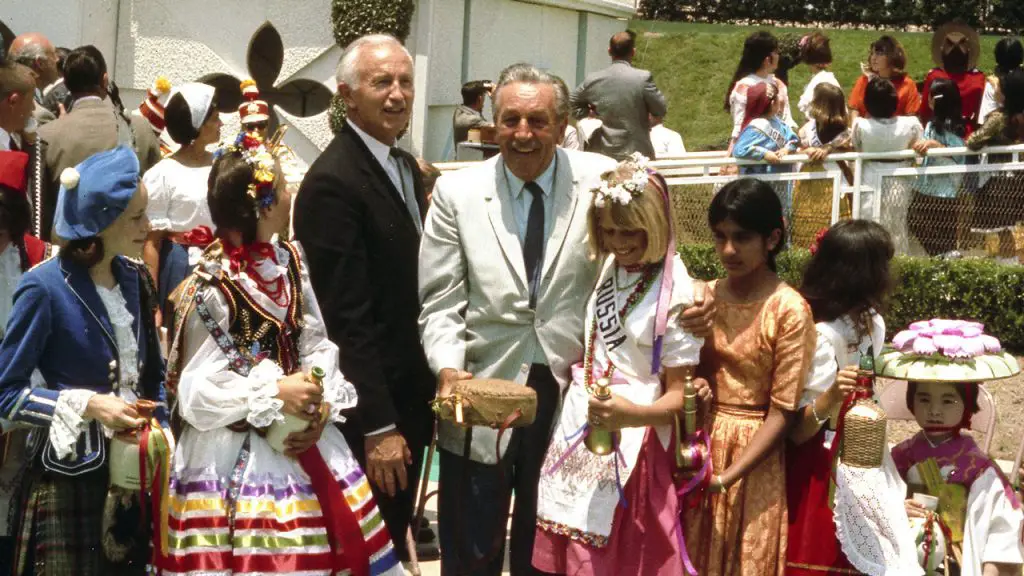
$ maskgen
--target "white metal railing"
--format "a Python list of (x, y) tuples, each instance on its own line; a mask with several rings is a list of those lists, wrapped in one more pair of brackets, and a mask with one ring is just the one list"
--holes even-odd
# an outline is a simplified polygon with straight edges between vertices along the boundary
[[(822, 182), (825, 202), (831, 195), (831, 209), (822, 206), (804, 221), (805, 226), (821, 221), (834, 223), (842, 217), (840, 208), (848, 198), (852, 217), (870, 218), (883, 224), (899, 239), (897, 250), (908, 253), (906, 240), (912, 236), (900, 215), (907, 212), (912, 190), (920, 189), (916, 182), (923, 176), (947, 177), (959, 175), (957, 194), (972, 194), (997, 174), (1009, 177), (1015, 173), (1024, 174), (1024, 144), (984, 148), (975, 152), (964, 147), (931, 149), (923, 157), (912, 150), (878, 153), (836, 153), (828, 156), (822, 172), (799, 172), (800, 165), (809, 162), (807, 155), (795, 153), (784, 156), (779, 164), (790, 167), (788, 172), (750, 175), (771, 183), (783, 202), (789, 216), (797, 226), (808, 213), (798, 209), (798, 196), (809, 183)], [(681, 233), (687, 228), (700, 236), (706, 233), (706, 210), (714, 191), (740, 175), (719, 173), (723, 166), (765, 166), (763, 161), (737, 160), (720, 151), (690, 153), (677, 157), (654, 160), (651, 165), (663, 175), (673, 192), (673, 217)], [(978, 158), (968, 163), (922, 166), (921, 162), (926, 158)], [(1019, 201), (1015, 188), (996, 192), (1004, 195), (1007, 214)], [(444, 172), (472, 166), (477, 162), (460, 162), (435, 165)], [(1014, 239), (1019, 254), (1024, 254), (1024, 228), (1018, 226)], [(845, 161), (852, 172), (853, 183), (847, 182), (836, 161)], [(990, 154), (1004, 156), (1000, 163), (989, 163)], [(1006, 184), (1009, 180), (994, 181), (1001, 186), (1020, 187), (1024, 184)], [(992, 232), (968, 226), (970, 234)], [(956, 242), (960, 250), (962, 232), (958, 227)], [(956, 218), (970, 218), (970, 214), (957, 213)], [(968, 245), (976, 249), (976, 237)], [(1004, 245), (1009, 232), (1003, 229)], [(860, 213), (863, 205), (868, 212)], [(866, 172), (870, 179), (865, 181)]]

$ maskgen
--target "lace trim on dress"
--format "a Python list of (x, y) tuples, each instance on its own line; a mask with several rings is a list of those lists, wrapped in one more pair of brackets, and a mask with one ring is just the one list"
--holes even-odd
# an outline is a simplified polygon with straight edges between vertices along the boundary
[(860, 571), (871, 576), (918, 575), (924, 573), (917, 561), (917, 555), (901, 495), (906, 491), (896, 472), (891, 456), (887, 454), (882, 468), (856, 468), (840, 463), (836, 473), (836, 488), (834, 514), (837, 538), (849, 562)]
[(89, 421), (82, 417), (90, 400), (96, 393), (95, 391), (78, 389), (62, 390), (58, 396), (48, 434), (50, 443), (58, 459), (63, 459), (72, 453), (80, 435), (84, 432)]
[(347, 420), (341, 413), (345, 410), (357, 406), (357, 393), (353, 385), (345, 379), (340, 369), (334, 371), (333, 377), (330, 377), (330, 382), (324, 381), (324, 400), (330, 404), (330, 421), (338, 423), (343, 423)]
[(283, 421), (284, 417), (282, 413), (283, 401), (275, 397), (279, 392), (277, 381), (285, 376), (280, 367), (270, 360), (263, 360), (253, 368), (248, 377), (253, 392), (248, 401), (249, 413), (245, 419), (255, 428), (264, 428), (269, 426), (275, 421)]
[(139, 379), (138, 364), (138, 357), (139, 349), (133, 326), (134, 318), (127, 308), (127, 303), (118, 285), (111, 289), (100, 286), (96, 286), (97, 292), (105, 307), (114, 330), (114, 334), (118, 350), (119, 379), (118, 394), (123, 399), (130, 402), (138, 398), (129, 399), (124, 393), (130, 390), (134, 396), (134, 390)]
[(608, 544), (609, 538), (577, 529), (561, 523), (538, 518), (537, 523), (538, 527), (548, 532), (567, 537), (572, 540), (583, 543), (591, 547), (600, 548)]

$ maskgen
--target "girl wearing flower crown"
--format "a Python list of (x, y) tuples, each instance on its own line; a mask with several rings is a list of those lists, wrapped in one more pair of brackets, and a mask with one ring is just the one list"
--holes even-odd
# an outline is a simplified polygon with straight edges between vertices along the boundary
[(702, 503), (700, 498), (683, 506), (687, 549), (701, 576), (744, 574), (781, 575), (785, 570), (787, 517), (785, 482), (784, 438), (796, 415), (817, 338), (809, 306), (795, 289), (785, 284), (776, 273), (775, 257), (782, 249), (785, 230), (781, 202), (769, 184), (748, 178), (730, 182), (717, 193), (707, 214), (717, 253), (728, 275), (714, 284), (716, 312), (711, 335), (704, 346), (699, 373), (709, 378), (713, 399), (703, 427), (710, 437), (710, 453), (714, 474)]
[[(669, 448), (672, 422), (683, 406), (683, 386), (698, 361), (702, 341), (684, 332), (671, 318), (693, 302), (694, 286), (677, 254), (670, 224), (666, 184), (659, 174), (647, 170), (645, 158), (635, 155), (604, 176), (604, 185), (594, 191), (594, 202), (588, 214), (591, 254), (602, 263), (599, 281), (588, 303), (584, 360), (574, 366), (559, 421), (545, 459), (538, 495), (538, 526), (532, 564), (542, 572), (558, 574), (620, 574), (675, 575), (685, 570), (676, 532), (679, 516)], [(599, 455), (589, 449), (588, 435), (617, 431), (619, 438), (608, 455)], [(602, 378), (610, 382), (611, 397), (602, 401), (593, 392)]]
[(256, 136), (245, 135), (215, 161), (210, 177), (208, 200), (217, 239), (206, 249), (195, 272), (183, 283), (176, 310), (169, 371), (179, 375), (177, 407), (185, 426), (175, 458), (170, 489), (169, 551), (162, 567), (167, 574), (256, 574), (333, 575), (349, 571), (357, 575), (402, 573), (364, 475), (334, 423), (343, 420), (340, 411), (356, 404), (356, 392), (338, 369), (338, 348), (329, 341), (299, 245), (282, 241), (271, 244), (273, 234), (289, 221), (290, 200), (283, 175), (271, 149)]
[[(980, 409), (978, 389), (983, 380), (994, 380), (1020, 373), (1016, 358), (1002, 351), (998, 339), (984, 334), (980, 323), (951, 320), (933, 320), (914, 323), (893, 338), (893, 349), (882, 354), (879, 375), (906, 380), (906, 411), (888, 409), (889, 418), (914, 417), (922, 431), (893, 448), (892, 455), (901, 476), (907, 482), (906, 509), (911, 519), (926, 517), (925, 524), (937, 523), (946, 543), (945, 551), (936, 543), (923, 542), (924, 556), (934, 558), (943, 556), (958, 565), (961, 576), (1004, 575), (1019, 574), (1024, 563), (1024, 547), (1021, 540), (1024, 518), (1020, 502), (1008, 481), (998, 467), (963, 430), (970, 429), (972, 416)], [(935, 499), (938, 506), (926, 507), (924, 503)], [(930, 569), (934, 564), (925, 559), (924, 565)]]

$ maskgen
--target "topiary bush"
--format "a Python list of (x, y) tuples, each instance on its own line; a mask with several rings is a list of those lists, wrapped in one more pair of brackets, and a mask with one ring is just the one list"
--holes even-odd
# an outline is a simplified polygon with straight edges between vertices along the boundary
[[(364, 35), (382, 33), (390, 34), (404, 43), (410, 32), (411, 21), (415, 8), (415, 0), (332, 0), (332, 9), (331, 13), (334, 35), (337, 45), (343, 49), (353, 41)], [(336, 94), (331, 100), (329, 118), (332, 131), (336, 134), (343, 125), (346, 114), (344, 102), (340, 95)]]
[[(985, 324), (986, 332), (1000, 339), (1005, 347), (1017, 353), (1024, 353), (1024, 267), (1002, 265), (992, 261), (976, 259), (946, 260), (897, 256), (893, 262), (895, 286), (885, 318), (890, 335), (917, 320), (936, 318), (954, 318), (975, 320)], [(691, 276), (704, 280), (724, 277), (725, 273), (711, 244), (679, 246), (679, 252)], [(804, 269), (810, 257), (809, 250), (795, 249), (783, 252), (778, 259), (779, 276), (794, 287), (800, 286)]]

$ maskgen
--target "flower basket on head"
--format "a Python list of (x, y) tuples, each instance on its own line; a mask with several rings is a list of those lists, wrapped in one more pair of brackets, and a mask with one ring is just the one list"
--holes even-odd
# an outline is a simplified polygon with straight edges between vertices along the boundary
[(921, 382), (944, 382), (977, 383), (1011, 377), (1021, 372), (1015, 357), (1003, 351), (999, 339), (983, 333), (984, 326), (977, 322), (958, 320), (934, 319), (912, 323), (907, 330), (899, 332), (893, 339), (891, 347), (886, 349), (879, 358), (878, 373), (882, 377)]

